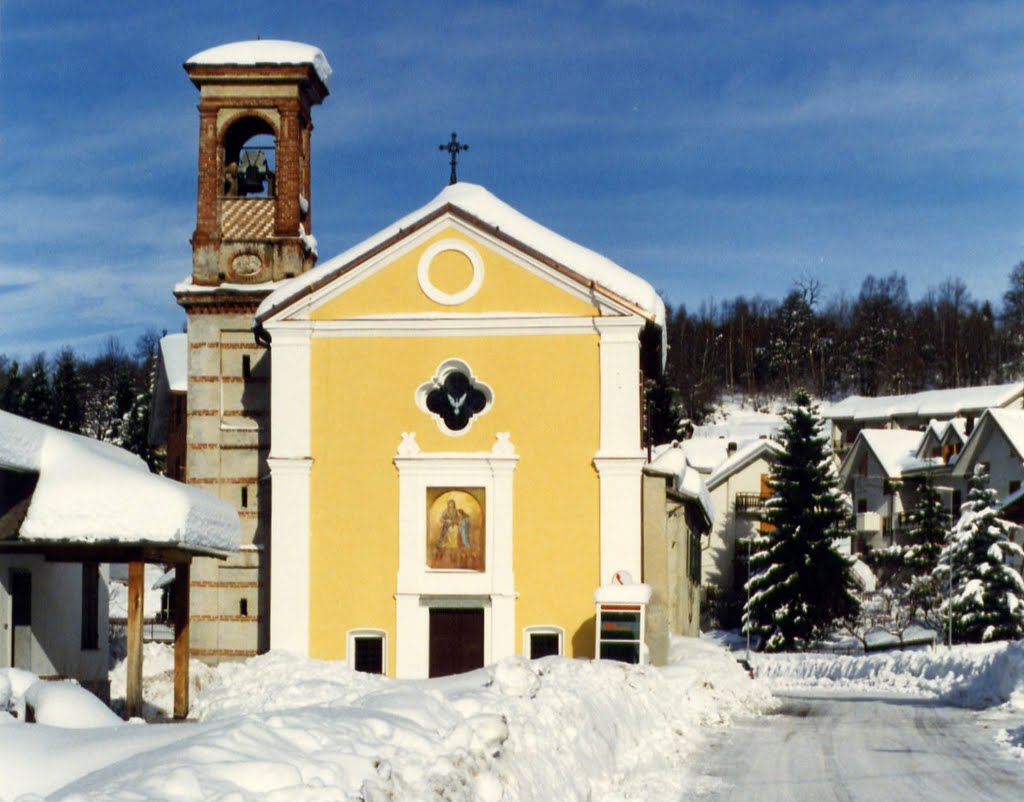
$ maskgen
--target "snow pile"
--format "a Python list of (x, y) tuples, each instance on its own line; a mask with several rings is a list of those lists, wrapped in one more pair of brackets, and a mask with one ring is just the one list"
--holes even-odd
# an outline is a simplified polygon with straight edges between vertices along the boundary
[(328, 85), (332, 70), (321, 48), (293, 41), (269, 39), (242, 41), (215, 46), (194, 55), (186, 61), (186, 65), (242, 65), (246, 66), (265, 65), (294, 65), (307, 64), (312, 65), (318, 76), (325, 86)]
[(0, 723), (9, 723), (16, 720), (6, 713), (12, 713), (21, 721), (25, 720), (27, 707), (31, 709), (35, 723), (68, 729), (88, 729), (121, 725), (123, 721), (95, 696), (72, 680), (54, 681), (44, 681), (34, 674), (21, 669), (7, 668), (0, 671)]
[(978, 708), (1007, 703), (1015, 709), (1024, 711), (1024, 641), (954, 647), (954, 649), (928, 649), (853, 656), (840, 656), (821, 654), (758, 654), (753, 660), (758, 678), (766, 680), (775, 690), (814, 688), (846, 688), (860, 690), (896, 692), (934, 698), (960, 706)]
[(74, 681), (66, 680), (56, 682), (38, 681), (29, 686), (24, 695), (25, 702), (33, 711), (35, 720), (38, 724), (42, 724), (72, 729), (88, 729), (102, 727), (118, 726), (125, 723), (93, 694), (82, 688)]
[[(171, 645), (155, 642), (143, 643), (143, 665), (142, 692), (144, 703), (143, 715), (147, 719), (171, 718), (173, 714), (174, 649)], [(123, 659), (109, 672), (111, 708), (122, 712), (125, 706), (127, 683), (127, 660)], [(217, 675), (215, 669), (196, 659), (190, 659), (189, 664), (189, 695), (192, 700), (205, 688), (212, 683)]]
[[(487, 802), (675, 799), (701, 781), (688, 772), (686, 762), (710, 726), (768, 705), (767, 694), (719, 647), (689, 638), (672, 644), (677, 664), (663, 669), (551, 657), (533, 662), (513, 657), (476, 672), (437, 680), (401, 681), (353, 672), (343, 665), (271, 653), (240, 664), (220, 665), (215, 682), (194, 701), (194, 725), (124, 727), (96, 732), (103, 749), (67, 741), (62, 730), (19, 724), (0, 728), (0, 775), (6, 778), (0, 795), (33, 792), (77, 800), (362, 800), (366, 802), (435, 800)], [(58, 785), (47, 771), (6, 784), (7, 768), (41, 753), (44, 740), (51, 744), (47, 759), (60, 765)]]
[(237, 550), (240, 538), (238, 517), (231, 505), (205, 492), (151, 473), (141, 459), (120, 448), (79, 435), (68, 433), (0, 410), (0, 467), (39, 474), (27, 515), (21, 525), (20, 537), (28, 540), (94, 542), (99, 541), (152, 542), (182, 544), (229, 550)]

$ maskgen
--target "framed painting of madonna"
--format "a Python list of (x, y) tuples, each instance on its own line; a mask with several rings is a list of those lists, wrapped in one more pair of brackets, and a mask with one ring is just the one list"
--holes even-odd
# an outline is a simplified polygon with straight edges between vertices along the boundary
[(426, 530), (426, 546), (427, 566), (432, 569), (457, 569), (481, 572), (485, 570), (485, 492), (483, 488), (428, 488), (426, 502), (427, 525)]

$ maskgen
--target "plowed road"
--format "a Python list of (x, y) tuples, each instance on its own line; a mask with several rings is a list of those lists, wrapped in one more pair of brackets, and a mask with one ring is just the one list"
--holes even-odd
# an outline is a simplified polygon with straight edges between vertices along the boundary
[(1010, 756), (994, 741), (995, 727), (986, 727), (984, 714), (911, 698), (816, 693), (783, 696), (779, 713), (739, 723), (703, 753), (704, 773), (722, 781), (709, 783), (718, 788), (701, 799), (743, 802), (881, 802), (910, 800), (972, 802), (1024, 802), (1024, 761)]

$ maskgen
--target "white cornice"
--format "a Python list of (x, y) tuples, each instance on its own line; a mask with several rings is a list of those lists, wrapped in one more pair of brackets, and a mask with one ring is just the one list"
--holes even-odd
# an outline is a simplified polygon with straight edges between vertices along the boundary
[(613, 320), (627, 320), (632, 324), (613, 331), (617, 337), (620, 333), (627, 339), (630, 331), (635, 340), (636, 332), (644, 322), (638, 318), (611, 318), (552, 315), (527, 315), (505, 312), (482, 314), (431, 314), (366, 317), (323, 321), (268, 321), (266, 328), (275, 340), (280, 334), (291, 337), (391, 337), (559, 335), (599, 334)]

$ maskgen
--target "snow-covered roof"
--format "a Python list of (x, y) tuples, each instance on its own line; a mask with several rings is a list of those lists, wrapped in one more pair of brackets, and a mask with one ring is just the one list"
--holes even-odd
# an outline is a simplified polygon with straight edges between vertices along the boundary
[[(985, 413), (1005, 434), (1010, 444), (1016, 452), (1018, 460), (1024, 457), (1024, 410), (1010, 409), (989, 409)], [(981, 420), (975, 430), (976, 431), (980, 428)]]
[(741, 447), (716, 468), (705, 483), (709, 491), (713, 489), (728, 477), (760, 457), (771, 459), (784, 452), (783, 446), (773, 441), (766, 439), (758, 439), (747, 443)]
[(596, 604), (640, 604), (645, 605), (649, 603), (652, 595), (652, 587), (648, 584), (643, 583), (625, 584), (614, 584), (602, 585), (594, 591), (594, 599)]
[(239, 519), (232, 506), (203, 491), (151, 473), (140, 458), (116, 446), (60, 430), (0, 411), (0, 468), (39, 474), (26, 516), (20, 527), (19, 540), (46, 541), (147, 543), (237, 551), (240, 541)]
[(858, 436), (877, 458), (886, 476), (893, 478), (901, 476), (905, 470), (919, 466), (922, 461), (917, 456), (918, 446), (923, 436), (923, 432), (895, 429), (862, 429)]
[(182, 333), (163, 336), (160, 341), (160, 353), (169, 388), (173, 392), (187, 392), (188, 386), (188, 368), (187, 364), (188, 348), (187, 334)]
[(679, 494), (696, 502), (701, 506), (709, 522), (713, 525), (715, 518), (714, 509), (710, 494), (700, 472), (688, 464), (686, 446), (693, 440), (656, 447), (651, 461), (646, 467), (649, 471), (674, 478), (673, 487)]
[(869, 420), (886, 420), (897, 417), (950, 418), (970, 412), (979, 412), (987, 408), (1004, 406), (1024, 394), (1024, 382), (1007, 384), (925, 391), (913, 394), (872, 397), (851, 396), (822, 410), (823, 417), (838, 420), (864, 421)]
[(357, 257), (380, 245), (429, 215), (450, 204), (529, 247), (645, 311), (664, 331), (665, 315), (664, 303), (650, 284), (607, 258), (556, 233), (527, 217), (502, 201), (480, 185), (461, 182), (448, 186), (430, 202), (337, 256), (318, 265), (313, 269), (283, 283), (259, 305), (256, 318), (262, 320), (277, 308), (288, 303), (308, 289), (316, 286), (347, 266)]
[(186, 61), (186, 65), (243, 65), (248, 66), (271, 65), (311, 65), (324, 85), (328, 85), (332, 70), (322, 50), (315, 46), (287, 40), (264, 40), (260, 39), (234, 42), (213, 47), (195, 54)]

